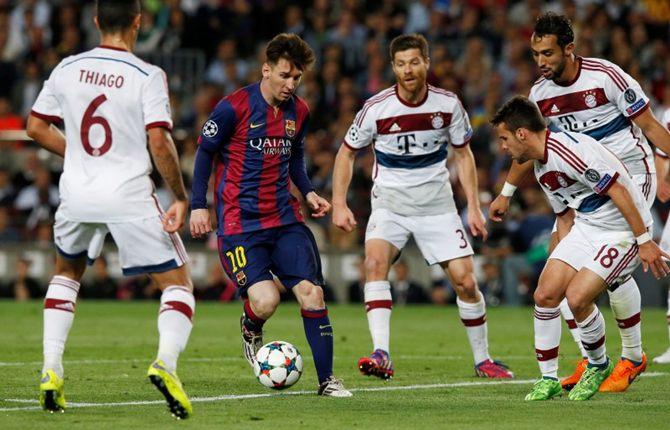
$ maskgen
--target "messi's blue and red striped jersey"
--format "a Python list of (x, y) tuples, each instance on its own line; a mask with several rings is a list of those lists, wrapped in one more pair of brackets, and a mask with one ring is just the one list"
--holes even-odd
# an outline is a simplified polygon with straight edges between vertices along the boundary
[(303, 221), (298, 200), (290, 192), (291, 180), (304, 196), (313, 189), (307, 175), (304, 160), (303, 141), (309, 117), (307, 103), (295, 95), (275, 108), (269, 105), (262, 96), (258, 82), (235, 91), (219, 102), (205, 124), (199, 138), (193, 180), (191, 209), (207, 208), (206, 193), (213, 162), (216, 158), (214, 199), (218, 223), (217, 235), (232, 235), (281, 226)]

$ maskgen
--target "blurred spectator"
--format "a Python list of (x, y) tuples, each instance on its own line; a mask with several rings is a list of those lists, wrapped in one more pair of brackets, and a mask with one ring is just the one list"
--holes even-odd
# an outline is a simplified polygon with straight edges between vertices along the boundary
[(194, 293), (197, 300), (212, 300), (226, 302), (233, 301), (237, 295), (237, 285), (228, 278), (219, 262), (216, 262), (210, 266), (207, 284), (200, 287), (196, 286)]
[(102, 299), (113, 299), (117, 297), (117, 283), (110, 275), (106, 258), (103, 254), (94, 261), (93, 266), (93, 272), (92, 277), (89, 282), (84, 282), (82, 287), (80, 290), (80, 296), (85, 298)]
[(14, 186), (11, 181), (10, 174), (9, 170), (3, 167), (0, 167), (0, 206), (4, 206), (12, 204), (16, 195), (16, 190)]
[(409, 267), (405, 261), (401, 259), (394, 264), (392, 269), (394, 273), (393, 281), (391, 282), (393, 299), (395, 304), (400, 305), (406, 304), (427, 303), (430, 301), (423, 286), (410, 279), (410, 272)]
[(36, 172), (34, 183), (23, 189), (18, 194), (15, 203), (15, 209), (20, 212), (25, 220), (25, 225), (28, 230), (35, 228), (40, 221), (50, 220), (56, 209), (59, 203), (59, 195), (58, 188), (51, 183), (51, 173), (45, 168), (39, 168)]
[(8, 285), (9, 295), (19, 301), (23, 301), (36, 298), (41, 298), (43, 294), (39, 281), (29, 275), (29, 270), (32, 263), (30, 259), (22, 256), (18, 260), (15, 267), (15, 278), (10, 281)]
[(12, 225), (11, 220), (11, 212), (9, 207), (4, 205), (0, 205), (0, 243), (5, 243), (18, 242), (20, 239), (20, 235), (19, 231), (16, 227)]
[(348, 302), (353, 303), (364, 303), (364, 297), (365, 275), (364, 257), (360, 256), (357, 263), (358, 279), (350, 283), (347, 288), (348, 296)]

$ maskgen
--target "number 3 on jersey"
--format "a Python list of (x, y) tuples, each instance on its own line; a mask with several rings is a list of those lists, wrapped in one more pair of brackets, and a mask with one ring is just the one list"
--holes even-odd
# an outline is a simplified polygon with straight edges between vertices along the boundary
[[(108, 121), (103, 116), (95, 116), (93, 115), (100, 105), (107, 100), (106, 96), (103, 94), (94, 99), (87, 108), (82, 119), (80, 130), (80, 138), (85, 151), (90, 155), (96, 157), (102, 156), (111, 149), (112, 141), (112, 131)], [(98, 148), (94, 148), (91, 146), (89, 136), (91, 127), (96, 124), (101, 126), (104, 130), (104, 144)]]
[(244, 247), (238, 246), (232, 251), (227, 251), (226, 255), (230, 261), (232, 266), (232, 272), (236, 272), (240, 269), (244, 267), (247, 263)]

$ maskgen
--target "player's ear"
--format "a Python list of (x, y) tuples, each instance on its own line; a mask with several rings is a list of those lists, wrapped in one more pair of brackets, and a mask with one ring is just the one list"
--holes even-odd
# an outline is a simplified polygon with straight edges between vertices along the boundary
[(515, 136), (519, 141), (523, 141), (526, 139), (527, 135), (527, 130), (523, 128), (519, 128), (515, 130)]
[(100, 30), (100, 28), (97, 16), (94, 16), (93, 19), (95, 26), (97, 30)]
[(265, 78), (269, 78), (269, 77), (271, 73), (271, 67), (266, 61), (262, 66), (262, 76)]
[(565, 56), (568, 57), (572, 55), (574, 51), (575, 46), (573, 42), (571, 42), (565, 46), (564, 51)]
[(132, 25), (133, 30), (138, 31), (139, 31), (141, 24), (141, 16), (139, 13), (134, 19)]

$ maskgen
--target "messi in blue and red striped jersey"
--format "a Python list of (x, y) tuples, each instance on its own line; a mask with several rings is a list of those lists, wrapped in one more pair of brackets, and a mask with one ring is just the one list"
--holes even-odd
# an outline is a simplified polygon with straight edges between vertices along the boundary
[(332, 374), (333, 336), (323, 295), (320, 256), (313, 236), (304, 223), (298, 200), (289, 191), (292, 182), (305, 198), (315, 217), (324, 217), (332, 206), (316, 194), (307, 175), (304, 161), (303, 142), (310, 113), (305, 102), (294, 94), (304, 70), (314, 62), (313, 50), (295, 34), (279, 34), (267, 46), (261, 81), (239, 89), (219, 102), (205, 124), (199, 139), (193, 178), (190, 228), (194, 237), (209, 233), (211, 226), (206, 197), (209, 179), (215, 158), (215, 184), (214, 197), (218, 226), (217, 230), (220, 259), (229, 277), (236, 282), (246, 300), (241, 325), (245, 357), (253, 366), (256, 352), (262, 345), (262, 326), (279, 305), (279, 288), (274, 279), (275, 275), (284, 287), (292, 290), (301, 305), (305, 332), (312, 351), (319, 381), (319, 394), (336, 397), (352, 396)]

